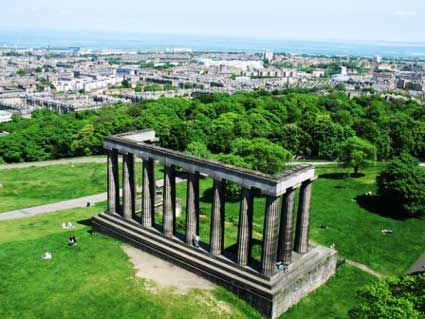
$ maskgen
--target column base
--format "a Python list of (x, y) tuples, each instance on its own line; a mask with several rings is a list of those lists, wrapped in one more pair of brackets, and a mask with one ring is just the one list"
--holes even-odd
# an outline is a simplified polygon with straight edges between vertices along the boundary
[(94, 229), (118, 239), (123, 240), (150, 253), (191, 271), (225, 287), (246, 301), (268, 318), (276, 318), (309, 293), (323, 284), (335, 273), (337, 256), (336, 251), (322, 246), (310, 246), (308, 252), (302, 255), (293, 253), (293, 263), (284, 271), (279, 271), (272, 276), (266, 276), (251, 267), (243, 267), (238, 265), (233, 261), (223, 256), (212, 256), (205, 250), (189, 246), (177, 238), (166, 238), (157, 230), (144, 228), (115, 214), (111, 215), (103, 213), (93, 218), (92, 223)]

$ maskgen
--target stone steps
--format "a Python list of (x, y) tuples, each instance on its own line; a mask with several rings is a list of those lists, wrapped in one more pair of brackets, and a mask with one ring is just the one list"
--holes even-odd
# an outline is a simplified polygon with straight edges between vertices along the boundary
[(176, 240), (171, 240), (162, 236), (158, 231), (157, 235), (155, 230), (147, 230), (142, 228), (136, 224), (110, 214), (101, 214), (93, 219), (94, 228), (103, 227), (108, 233), (112, 232), (118, 235), (114, 237), (122, 238), (138, 246), (149, 249), (153, 253), (157, 255), (164, 255), (168, 259), (172, 259), (187, 268), (192, 269), (195, 264), (198, 272), (209, 277), (215, 276), (221, 279), (223, 278), (234, 283), (239, 282), (253, 290), (270, 298), (272, 297), (270, 293), (272, 286), (270, 280), (265, 278), (260, 274), (254, 275), (243, 267), (240, 267), (232, 262), (219, 257), (213, 257), (197, 249)]
[(277, 272), (273, 276), (268, 277), (249, 267), (242, 267), (223, 256), (213, 256), (203, 249), (199, 249), (188, 245), (178, 238), (166, 238), (157, 230), (153, 228), (146, 229), (136, 222), (123, 219), (120, 215), (103, 213), (93, 218), (92, 225), (95, 230), (125, 241), (150, 253), (202, 276), (225, 287), (252, 305), (268, 317), (275, 318), (310, 292), (320, 286), (335, 272), (336, 260), (336, 251), (319, 246), (310, 246), (308, 252), (302, 255), (294, 253), (293, 262), (285, 272)]

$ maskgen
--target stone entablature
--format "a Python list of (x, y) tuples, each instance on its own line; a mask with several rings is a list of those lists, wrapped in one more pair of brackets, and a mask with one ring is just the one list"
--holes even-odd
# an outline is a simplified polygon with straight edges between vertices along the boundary
[(104, 148), (110, 150), (116, 150), (123, 154), (130, 153), (141, 158), (149, 158), (159, 162), (166, 166), (173, 166), (180, 167), (189, 172), (198, 172), (203, 175), (219, 180), (227, 180), (232, 181), (246, 188), (256, 188), (269, 195), (278, 196), (282, 195), (289, 188), (298, 188), (304, 180), (312, 180), (315, 178), (314, 171), (314, 166), (310, 164), (299, 164), (275, 175), (270, 175), (255, 171), (236, 167), (216, 161), (204, 159), (161, 147), (135, 140), (134, 135), (151, 139), (155, 139), (153, 130), (145, 130), (138, 133), (127, 133), (104, 138)]

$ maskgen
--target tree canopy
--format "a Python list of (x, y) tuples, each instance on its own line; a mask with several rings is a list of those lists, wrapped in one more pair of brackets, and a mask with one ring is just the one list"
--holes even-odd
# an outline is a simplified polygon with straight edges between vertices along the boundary
[(45, 109), (34, 112), (30, 120), (15, 116), (11, 122), (0, 124), (0, 131), (6, 131), (11, 134), (0, 138), (0, 161), (10, 162), (31, 161), (103, 153), (102, 140), (104, 136), (144, 128), (154, 128), (160, 140), (159, 145), (181, 151), (186, 150), (189, 144), (196, 141), (204, 144), (211, 154), (234, 154), (247, 158), (248, 154), (239, 147), (243, 145), (259, 157), (272, 155), (267, 164), (251, 161), (255, 168), (271, 172), (282, 167), (280, 159), (288, 160), (289, 152), (297, 159), (338, 160), (341, 148), (350, 138), (357, 137), (376, 147), (378, 160), (387, 160), (406, 152), (418, 158), (425, 158), (425, 108), (411, 100), (386, 100), (378, 96), (358, 97), (350, 100), (344, 93), (336, 92), (325, 95), (317, 95), (305, 89), (291, 89), (284, 91), (269, 92), (261, 91), (229, 95), (221, 93), (213, 94), (203, 94), (193, 99), (175, 98), (164, 98), (127, 105), (121, 103), (100, 109), (60, 115)]
[(403, 152), (400, 157), (393, 160), (388, 165), (377, 177), (378, 193), (382, 200), (384, 202), (394, 208), (398, 208), (410, 216), (419, 216), (425, 214), (425, 170), (419, 166), (418, 160)]
[(349, 315), (350, 319), (421, 319), (425, 318), (425, 274), (414, 276), (407, 276), (379, 281), (373, 284), (360, 289), (357, 294), (361, 301), (359, 305), (350, 310)]
[(364, 168), (372, 162), (376, 160), (376, 147), (369, 142), (360, 138), (354, 136), (349, 138), (341, 145), (340, 152), (340, 159), (346, 167), (352, 167), (354, 170), (354, 174), (358, 174), (360, 168)]

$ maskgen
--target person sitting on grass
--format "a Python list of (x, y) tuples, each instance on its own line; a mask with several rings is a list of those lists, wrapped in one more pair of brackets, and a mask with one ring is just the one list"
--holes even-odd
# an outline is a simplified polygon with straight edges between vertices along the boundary
[(52, 255), (51, 252), (48, 251), (44, 253), (41, 257), (43, 259), (48, 260), (52, 259)]
[(70, 237), (69, 238), (68, 242), (69, 246), (73, 246), (72, 247), (77, 245), (77, 242), (76, 237), (77, 236), (73, 235)]

